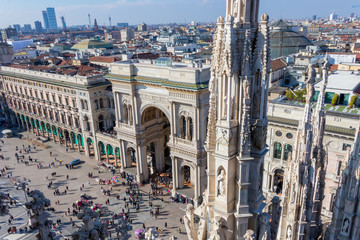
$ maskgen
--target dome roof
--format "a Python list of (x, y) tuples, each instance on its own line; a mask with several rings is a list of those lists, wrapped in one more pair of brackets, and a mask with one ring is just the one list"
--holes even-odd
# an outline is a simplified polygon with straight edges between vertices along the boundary
[(292, 30), (290, 25), (282, 20), (280, 20), (272, 25), (271, 24), (270, 39), (271, 57), (276, 58), (293, 54), (298, 52), (299, 50), (304, 49), (309, 45), (313, 45), (311, 41), (303, 35), (299, 33)]
[(80, 50), (92, 49), (99, 48), (104, 48), (108, 49), (113, 48), (113, 45), (105, 42), (98, 39), (86, 39), (74, 45), (71, 49)]

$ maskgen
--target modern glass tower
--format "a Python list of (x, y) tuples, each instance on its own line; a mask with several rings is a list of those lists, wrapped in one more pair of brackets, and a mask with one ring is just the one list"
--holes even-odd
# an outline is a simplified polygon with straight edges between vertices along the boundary
[(55, 10), (54, 8), (47, 8), (47, 14), (49, 26), (50, 29), (56, 29), (58, 28), (57, 23), (56, 17)]
[(44, 22), (45, 29), (49, 29), (50, 28), (49, 24), (48, 15), (47, 11), (42, 11), (43, 18)]

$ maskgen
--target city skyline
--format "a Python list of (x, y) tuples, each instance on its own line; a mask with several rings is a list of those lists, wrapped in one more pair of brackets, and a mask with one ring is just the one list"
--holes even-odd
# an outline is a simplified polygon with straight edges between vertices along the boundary
[[(64, 16), (68, 26), (83, 25), (88, 24), (88, 13), (90, 13), (92, 19), (96, 18), (100, 26), (109, 25), (108, 19), (110, 15), (112, 19), (112, 25), (116, 25), (117, 22), (129, 22), (130, 25), (134, 25), (144, 22), (148, 24), (177, 23), (189, 23), (194, 20), (196, 22), (214, 22), (218, 16), (222, 15), (225, 9), (222, 0), (197, 0), (193, 1), (187, 0), (175, 0), (171, 1), (159, 0), (105, 0), (100, 3), (94, 0), (78, 0), (75, 5), (73, 1), (65, 0), (60, 2), (44, 1), (35, 5), (31, 2), (23, 0), (16, 0), (14, 1), (6, 0), (3, 6), (0, 10), (0, 28), (4, 28), (14, 24), (33, 24), (38, 20), (43, 22), (41, 11), (49, 7), (54, 7), (57, 15), (60, 21), (60, 16)], [(323, 3), (307, 0), (296, 2), (291, 2), (284, 0), (262, 1), (260, 8), (260, 12), (267, 12), (272, 19), (306, 18), (310, 18), (314, 15), (321, 17), (329, 16), (333, 10), (340, 16), (348, 16), (353, 12), (360, 16), (360, 7), (355, 0), (338, 1), (332, 0), (328, 0), (325, 7)], [(316, 9), (316, 11), (310, 11), (307, 9)], [(198, 14), (202, 12), (207, 14)]]

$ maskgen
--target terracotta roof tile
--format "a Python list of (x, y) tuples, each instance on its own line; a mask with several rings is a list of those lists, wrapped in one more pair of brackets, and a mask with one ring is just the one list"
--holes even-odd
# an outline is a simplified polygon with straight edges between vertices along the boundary
[(271, 62), (271, 70), (274, 71), (280, 70), (280, 69), (288, 67), (287, 66), (287, 65), (280, 57), (279, 59), (273, 60)]

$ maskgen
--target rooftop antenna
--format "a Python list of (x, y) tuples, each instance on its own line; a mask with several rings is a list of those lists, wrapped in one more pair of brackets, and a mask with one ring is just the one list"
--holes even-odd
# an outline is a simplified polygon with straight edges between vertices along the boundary
[(90, 13), (88, 13), (88, 17), (89, 25), (89, 29), (91, 26), (91, 20)]

